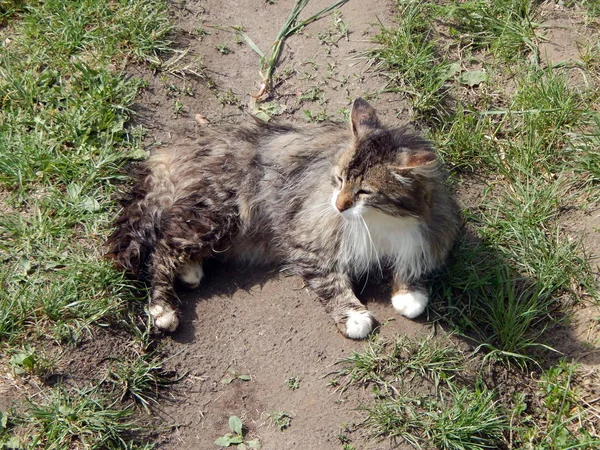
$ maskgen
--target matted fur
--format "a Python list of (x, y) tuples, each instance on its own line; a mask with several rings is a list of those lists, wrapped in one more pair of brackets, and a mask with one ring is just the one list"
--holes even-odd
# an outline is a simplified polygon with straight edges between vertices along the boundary
[(151, 313), (157, 327), (170, 331), (177, 327), (177, 300), (172, 283), (178, 274), (193, 285), (202, 277), (201, 263), (208, 257), (225, 255), (257, 262), (277, 261), (288, 270), (300, 276), (322, 297), (341, 331), (350, 338), (364, 338), (372, 329), (374, 320), (352, 291), (352, 279), (376, 271), (393, 271), (395, 305), (401, 312), (407, 308), (397, 302), (411, 302), (411, 291), (419, 304), (408, 305), (412, 316), (423, 311), (427, 296), (418, 282), (424, 275), (442, 264), (457, 234), (459, 221), (456, 204), (448, 190), (436, 156), (429, 142), (403, 128), (390, 129), (381, 126), (372, 107), (361, 98), (353, 104), (350, 127), (334, 123), (303, 126), (267, 123), (257, 120), (244, 126), (207, 129), (196, 143), (158, 150), (139, 168), (138, 181), (127, 198), (109, 241), (109, 253), (123, 268), (148, 278), (152, 287)]

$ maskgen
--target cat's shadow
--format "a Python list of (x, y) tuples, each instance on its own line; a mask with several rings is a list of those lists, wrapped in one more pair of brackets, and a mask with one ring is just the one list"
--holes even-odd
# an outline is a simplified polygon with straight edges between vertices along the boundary
[(257, 287), (261, 289), (270, 280), (276, 278), (279, 274), (279, 269), (275, 266), (251, 266), (215, 260), (209, 260), (203, 265), (204, 277), (199, 288), (195, 289), (188, 289), (176, 283), (177, 294), (181, 301), (181, 315), (184, 319), (175, 333), (171, 334), (171, 339), (179, 343), (189, 343), (194, 342), (196, 333), (195, 326), (199, 318), (197, 311), (198, 304), (205, 301), (209, 302), (215, 297), (224, 297), (231, 298), (240, 291), (250, 292)]
[[(571, 308), (560, 308), (560, 295), (569, 295), (560, 292), (545, 300), (544, 306), (540, 306), (536, 317), (522, 333), (523, 345), (515, 350), (503, 348), (502, 335), (506, 339), (519, 334), (510, 329), (510, 323), (518, 331), (519, 324), (524, 323), (534, 304), (530, 300), (539, 282), (533, 279), (524, 277), (498, 250), (482, 241), (473, 231), (467, 228), (456, 243), (445, 267), (428, 280), (431, 290), (430, 317), (441, 324), (444, 330), (453, 332), (472, 348), (479, 348), (486, 352), (507, 352), (521, 355), (521, 361), (536, 361), (538, 367), (549, 368), (562, 358), (578, 360), (585, 357), (587, 364), (600, 365), (600, 350), (590, 348), (590, 344), (580, 338), (580, 331), (576, 330), (570, 322)], [(510, 310), (520, 312), (520, 318), (510, 314)], [(511, 305), (510, 302), (522, 303), (522, 306)], [(533, 341), (534, 345), (528, 346)]]
[[(206, 317), (198, 317), (198, 305), (203, 302), (212, 302), (218, 297), (233, 298), (239, 291), (254, 292), (257, 288), (261, 292), (266, 282), (282, 277), (286, 277), (286, 273), (281, 273), (279, 266), (247, 266), (239, 264), (214, 260), (210, 260), (205, 263), (204, 268), (205, 275), (199, 288), (191, 290), (177, 284), (177, 294), (181, 301), (181, 315), (183, 319), (177, 331), (170, 336), (172, 340), (179, 343), (190, 343), (196, 341), (197, 325), (203, 320), (211, 320)], [(356, 295), (375, 315), (381, 322), (393, 317), (403, 320), (393, 309), (390, 302), (391, 294), (391, 275), (370, 274), (370, 276), (354, 281), (354, 291)], [(335, 327), (334, 323), (330, 319), (325, 307), (318, 302), (316, 295), (311, 294), (307, 291), (301, 300), (308, 305), (316, 306), (322, 309), (323, 322)], [(409, 321), (421, 325), (429, 323), (427, 315)], [(301, 279), (297, 278), (297, 289), (303, 285)], [(377, 326), (373, 332), (377, 333), (381, 330)]]

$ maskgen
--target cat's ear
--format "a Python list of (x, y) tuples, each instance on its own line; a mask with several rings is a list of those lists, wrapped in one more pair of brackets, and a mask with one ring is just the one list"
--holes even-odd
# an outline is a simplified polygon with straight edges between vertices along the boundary
[(380, 125), (374, 109), (368, 102), (361, 98), (357, 98), (353, 103), (350, 116), (352, 131), (355, 137), (359, 138), (365, 135), (369, 131), (378, 128)]
[(418, 174), (427, 177), (435, 176), (439, 161), (437, 156), (432, 150), (415, 150), (417, 151), (404, 152), (401, 160), (398, 165), (395, 166), (391, 169), (394, 176), (401, 181), (406, 180), (412, 175)]
[(436, 153), (430, 150), (418, 150), (410, 152), (406, 152), (401, 163), (401, 169), (411, 169), (423, 167), (427, 167), (432, 166), (437, 164), (438, 160)]

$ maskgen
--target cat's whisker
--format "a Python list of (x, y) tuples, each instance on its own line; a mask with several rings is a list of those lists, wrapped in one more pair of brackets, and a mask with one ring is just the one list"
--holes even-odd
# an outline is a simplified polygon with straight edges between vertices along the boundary
[(375, 259), (377, 263), (379, 270), (381, 276), (383, 276), (383, 270), (381, 264), (380, 258), (373, 240), (369, 229), (362, 215), (360, 213), (358, 216), (361, 220), (367, 233), (371, 246), (372, 249), (375, 254)]

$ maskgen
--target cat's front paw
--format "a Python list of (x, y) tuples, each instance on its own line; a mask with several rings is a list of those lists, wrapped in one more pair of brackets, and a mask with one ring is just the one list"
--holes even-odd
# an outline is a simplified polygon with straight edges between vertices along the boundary
[(154, 326), (160, 330), (167, 332), (172, 332), (176, 330), (179, 324), (179, 319), (176, 311), (171, 305), (165, 304), (159, 304), (157, 303), (150, 306), (149, 312), (153, 320)]
[(420, 291), (412, 291), (395, 294), (392, 298), (392, 305), (398, 312), (408, 318), (412, 319), (417, 317), (423, 313), (428, 303), (428, 298), (427, 294)]
[(366, 338), (373, 329), (375, 321), (371, 313), (367, 310), (349, 311), (346, 316), (346, 320), (344, 326), (340, 326), (338, 325), (344, 335), (349, 338), (358, 340)]

